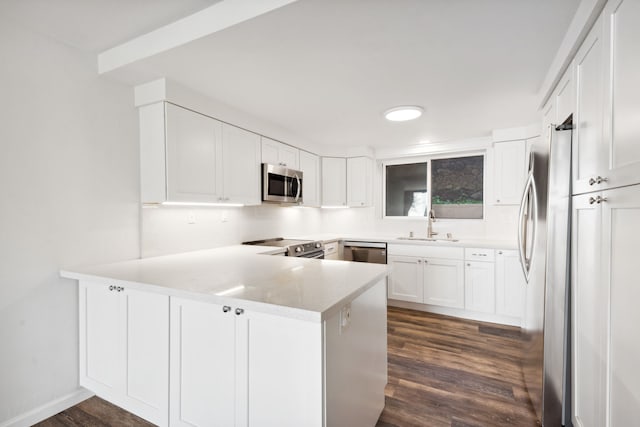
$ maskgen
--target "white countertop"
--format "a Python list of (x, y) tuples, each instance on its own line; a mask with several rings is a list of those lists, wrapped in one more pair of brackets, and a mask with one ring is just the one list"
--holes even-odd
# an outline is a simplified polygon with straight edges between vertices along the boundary
[(235, 245), (227, 247), (94, 266), (75, 268), (61, 271), (62, 277), (133, 288), (227, 305), (311, 321), (320, 321), (377, 283), (386, 276), (388, 271), (386, 265), (310, 259), (280, 256), (269, 256), (261, 253), (282, 250), (276, 247)]
[[(396, 235), (372, 233), (352, 234), (338, 234), (325, 233), (321, 234), (296, 236), (287, 236), (290, 238), (316, 240), (325, 242), (350, 240), (348, 241), (358, 241), (385, 242), (389, 244), (423, 245), (434, 246), (447, 246), (477, 248), (487, 248), (511, 250), (517, 249), (517, 242), (509, 240), (485, 239), (458, 239), (457, 241), (439, 240), (435, 241), (415, 240), (401, 239)], [(416, 236), (419, 237), (427, 237), (425, 236)]]

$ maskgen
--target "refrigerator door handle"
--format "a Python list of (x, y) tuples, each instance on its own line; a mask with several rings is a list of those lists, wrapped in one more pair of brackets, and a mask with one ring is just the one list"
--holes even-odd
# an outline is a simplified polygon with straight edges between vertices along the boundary
[[(531, 260), (533, 253), (533, 249), (535, 245), (535, 239), (537, 224), (537, 208), (535, 182), (533, 176), (533, 171), (531, 171), (526, 181), (520, 206), (518, 228), (518, 247), (521, 265), (527, 282), (528, 282), (531, 269)], [(528, 230), (530, 221), (532, 225), (532, 230)], [(531, 248), (531, 253), (529, 253), (528, 248)]]

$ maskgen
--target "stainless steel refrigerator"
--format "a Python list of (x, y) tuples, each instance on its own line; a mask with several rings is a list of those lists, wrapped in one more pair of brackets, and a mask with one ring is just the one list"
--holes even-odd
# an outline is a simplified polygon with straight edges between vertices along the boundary
[(523, 325), (524, 338), (523, 359), (523, 373), (528, 393), (538, 417), (544, 427), (570, 426), (570, 326), (569, 322), (570, 294), (570, 258), (571, 164), (572, 122), (570, 116), (561, 126), (552, 125), (547, 136), (532, 144), (527, 177), (520, 209), (518, 239), (521, 263), (527, 282), (525, 315)]

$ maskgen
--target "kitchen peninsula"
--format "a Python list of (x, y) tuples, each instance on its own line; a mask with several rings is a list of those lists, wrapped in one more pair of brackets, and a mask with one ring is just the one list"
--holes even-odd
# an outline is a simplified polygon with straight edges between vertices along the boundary
[(62, 271), (61, 276), (79, 280), (80, 343), (80, 384), (105, 399), (161, 426), (211, 425), (240, 426), (254, 425), (279, 426), (374, 425), (384, 406), (384, 388), (387, 380), (386, 330), (387, 266), (264, 255), (279, 248), (247, 246), (227, 247)]

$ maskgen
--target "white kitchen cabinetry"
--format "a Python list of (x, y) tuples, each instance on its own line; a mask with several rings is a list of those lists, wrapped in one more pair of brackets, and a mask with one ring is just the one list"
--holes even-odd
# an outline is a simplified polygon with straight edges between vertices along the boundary
[(637, 116), (640, 105), (640, 88), (636, 81), (640, 71), (640, 64), (637, 53), (637, 43), (640, 38), (640, 29), (637, 24), (640, 19), (640, 8), (636, 2), (629, 0), (612, 0), (607, 3), (603, 12), (580, 49), (575, 59), (578, 79), (577, 117), (574, 150), (574, 173), (573, 192), (577, 194), (634, 184), (640, 182), (640, 123)]
[(143, 203), (183, 202), (190, 203), (227, 203), (260, 204), (260, 136), (170, 103), (161, 102), (139, 108), (141, 159), (141, 197)]
[(367, 207), (372, 205), (373, 193), (373, 160), (366, 157), (347, 158), (347, 202), (349, 207)]
[(244, 204), (249, 205), (261, 203), (261, 194), (260, 185), (261, 181), (260, 156), (260, 141), (258, 135), (234, 126), (223, 124), (222, 129), (222, 158), (224, 162), (222, 166), (223, 174), (223, 202)]
[(463, 261), (459, 260), (432, 258), (428, 258), (423, 260), (424, 270), (424, 303), (437, 306), (457, 308), (464, 308), (465, 304), (464, 277), (464, 270)]
[(500, 142), (494, 144), (494, 205), (519, 205), (526, 176), (526, 142), (523, 140)]
[[(281, 426), (285, 427), (337, 425), (373, 425), (384, 405), (384, 387), (386, 383), (386, 287), (384, 281), (371, 288), (336, 312), (329, 314), (324, 322), (312, 322), (246, 310), (242, 308), (171, 297), (171, 426)], [(358, 400), (349, 399), (358, 395)]]
[(319, 156), (303, 151), (299, 151), (299, 168), (303, 173), (303, 205), (306, 206), (315, 207), (320, 206), (320, 160)]
[(391, 266), (392, 272), (389, 279), (389, 298), (404, 301), (422, 303), (424, 290), (423, 279), (422, 259), (417, 257), (412, 257), (392, 255), (388, 253), (387, 263)]
[(517, 318), (520, 322), (524, 315), (525, 301), (526, 281), (520, 263), (518, 251), (513, 250), (496, 250), (495, 265), (496, 314)]
[[(318, 421), (310, 424), (311, 419), (320, 420), (322, 409), (322, 393), (320, 324), (248, 311), (239, 308), (172, 297), (171, 304), (171, 424), (180, 426), (314, 425), (321, 425)], [(304, 390), (306, 392), (291, 395), (291, 390)]]
[(167, 350), (169, 346), (169, 296), (141, 292), (116, 285), (103, 285), (81, 281), (79, 287), (79, 312), (80, 350), (79, 355), (80, 385), (115, 404), (160, 426), (168, 426), (169, 359)]
[(640, 358), (640, 344), (637, 338), (637, 326), (640, 321), (637, 304), (640, 294), (637, 277), (637, 243), (640, 238), (640, 186), (636, 185), (606, 191), (575, 196), (573, 202), (573, 267), (572, 271), (573, 307), (573, 413), (574, 425), (582, 427), (635, 425), (640, 417), (640, 407), (637, 400), (640, 395), (640, 374), (637, 368), (637, 362)]
[(324, 244), (324, 258), (330, 260), (341, 260), (339, 245), (340, 247), (339, 242), (335, 241), (336, 242), (329, 242)]
[(492, 313), (495, 311), (495, 268), (494, 263), (490, 262), (472, 261), (466, 261), (465, 271), (464, 275), (465, 281), (465, 292), (464, 305), (465, 309), (479, 312)]
[(347, 206), (347, 164), (345, 158), (327, 157), (322, 157), (322, 206)]
[(286, 167), (290, 169), (299, 170), (299, 150), (296, 148), (262, 136), (262, 163), (266, 163)]

